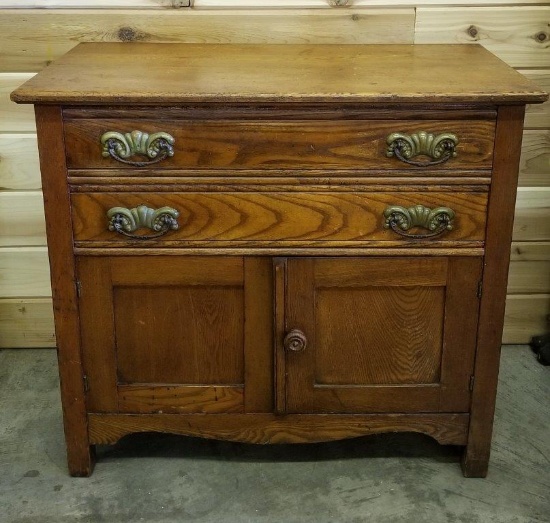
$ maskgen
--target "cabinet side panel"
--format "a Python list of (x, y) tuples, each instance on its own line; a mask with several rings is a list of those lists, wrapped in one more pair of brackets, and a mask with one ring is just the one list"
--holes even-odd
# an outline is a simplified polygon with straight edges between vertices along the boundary
[(483, 292), (481, 300), (477, 348), (475, 366), (475, 381), (472, 398), (470, 427), (467, 447), (463, 457), (463, 470), (466, 477), (486, 477), (490, 452), (502, 336), (513, 219), (525, 106), (503, 106), (498, 109), (493, 175), (489, 199), (486, 238), (486, 253), (483, 272)]
[(72, 248), (73, 244), (70, 206), (63, 140), (63, 128), (61, 108), (56, 106), (36, 106), (36, 118), (44, 199), (54, 311), (65, 432), (70, 473), (75, 476), (88, 476), (94, 467), (89, 444), (80, 344), (79, 319), (78, 303), (75, 282), (75, 268)]

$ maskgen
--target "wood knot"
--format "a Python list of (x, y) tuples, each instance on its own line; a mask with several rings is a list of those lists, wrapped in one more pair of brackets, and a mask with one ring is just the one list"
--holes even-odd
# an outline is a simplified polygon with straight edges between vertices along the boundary
[(546, 32), (542, 31), (541, 31), (535, 35), (535, 40), (542, 43), (548, 40), (549, 36)]
[(352, 20), (354, 21), (358, 21), (360, 19), (360, 15), (357, 14), (353, 14), (351, 17)]
[(468, 32), (469, 36), (475, 39), (477, 39), (479, 33), (476, 27), (472, 25), (467, 29), (467, 34)]
[(118, 32), (118, 37), (120, 41), (127, 42), (135, 41), (137, 39), (137, 35), (135, 30), (133, 28), (129, 27), (121, 27)]

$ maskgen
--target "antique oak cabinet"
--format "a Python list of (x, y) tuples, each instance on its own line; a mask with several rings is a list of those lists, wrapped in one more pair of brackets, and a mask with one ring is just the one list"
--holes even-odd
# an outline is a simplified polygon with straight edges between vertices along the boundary
[(11, 94), (15, 102), (35, 104), (51, 271), (69, 471), (76, 476), (92, 473), (94, 444), (109, 444), (132, 432), (155, 431), (262, 444), (316, 442), (393, 431), (426, 433), (441, 443), (464, 446), (463, 469), (465, 476), (485, 476), (489, 459), (517, 175), (525, 104), (543, 102), (547, 95), (479, 46), (244, 45), (124, 44), (81, 44)]

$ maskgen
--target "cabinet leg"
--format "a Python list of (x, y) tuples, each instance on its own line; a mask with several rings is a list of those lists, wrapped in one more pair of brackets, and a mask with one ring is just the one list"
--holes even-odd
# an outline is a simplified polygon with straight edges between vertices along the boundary
[[(479, 453), (479, 445), (468, 444), (465, 448), (463, 452), (461, 463), (462, 470), (464, 477), (471, 478), (483, 478), (487, 477), (490, 454), (490, 441), (483, 452)], [(474, 456), (472, 451), (474, 447), (477, 451)]]
[(87, 477), (91, 475), (93, 471), (95, 463), (95, 445), (73, 445), (67, 444), (67, 456), (69, 472), (72, 477)]

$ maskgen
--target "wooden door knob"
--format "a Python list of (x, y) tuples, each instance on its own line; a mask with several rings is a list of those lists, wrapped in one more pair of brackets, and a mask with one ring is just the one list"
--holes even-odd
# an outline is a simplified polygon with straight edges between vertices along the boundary
[(294, 329), (287, 333), (284, 339), (284, 346), (285, 350), (294, 352), (298, 352), (302, 351), (306, 348), (307, 344), (307, 339), (305, 334), (301, 330), (297, 329)]

